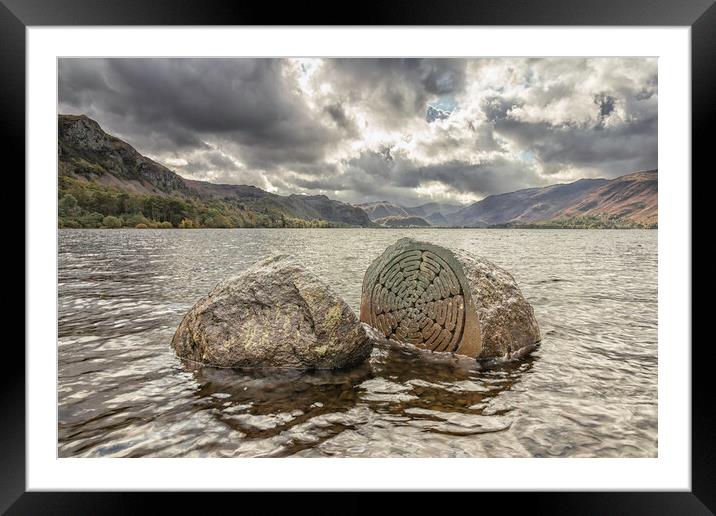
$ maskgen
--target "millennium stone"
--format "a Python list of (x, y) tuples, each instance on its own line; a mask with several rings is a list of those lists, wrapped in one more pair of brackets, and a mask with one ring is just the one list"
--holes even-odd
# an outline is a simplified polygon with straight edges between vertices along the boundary
[(432, 244), (404, 238), (386, 249), (383, 254), (370, 265), (364, 277), (361, 301), (360, 320), (379, 330), (385, 338), (407, 343), (432, 351), (451, 352), (476, 358), (482, 349), (480, 326), (472, 291), (462, 267), (451, 251)]
[(359, 364), (367, 359), (372, 350), (372, 342), (353, 311), (331, 288), (289, 256), (278, 255), (255, 264), (237, 276), (221, 282), (206, 296), (198, 301), (184, 317), (172, 339), (172, 346), (179, 357), (210, 366), (241, 368), (339, 369)]
[(508, 358), (520, 357), (532, 351), (541, 338), (539, 328), (532, 308), (523, 295), (511, 274), (487, 260), (462, 250), (451, 250), (432, 244), (405, 238), (388, 247), (369, 267), (364, 277), (361, 303), (360, 320), (376, 329), (384, 338), (411, 344), (427, 350), (449, 352), (479, 359)]

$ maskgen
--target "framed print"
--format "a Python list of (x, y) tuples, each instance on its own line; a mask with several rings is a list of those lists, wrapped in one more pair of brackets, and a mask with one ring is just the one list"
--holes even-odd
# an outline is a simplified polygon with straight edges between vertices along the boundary
[(3, 430), (0, 508), (11, 514), (88, 511), (87, 500), (116, 512), (115, 496), (131, 511), (142, 510), (140, 491), (521, 491), (529, 507), (568, 513), (710, 513), (713, 509), (713, 413), (708, 395), (705, 351), (691, 340), (691, 171), (705, 156), (706, 128), (712, 114), (715, 9), (711, 2), (562, 3), (455, 2), (436, 11), (421, 1), (406, 9), (363, 6), (350, 17), (218, 3), (98, 4), (30, 1), (2, 5), (3, 108), (9, 123), (8, 149), (23, 157), (26, 191), (26, 349), (3, 378), (2, 398), (9, 410)]

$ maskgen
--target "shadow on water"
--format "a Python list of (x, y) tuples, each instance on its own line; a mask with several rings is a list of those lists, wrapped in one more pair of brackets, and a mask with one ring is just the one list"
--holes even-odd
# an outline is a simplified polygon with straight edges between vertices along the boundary
[[(353, 387), (374, 376), (369, 362), (348, 370), (336, 371), (322, 370), (304, 371), (273, 369), (219, 369), (182, 361), (184, 367), (191, 371), (199, 387), (194, 393), (201, 401), (211, 405), (222, 422), (245, 434), (247, 438), (264, 438), (275, 435), (292, 426), (324, 413), (332, 413), (350, 410), (358, 402)], [(238, 413), (246, 417), (235, 417)]]
[(444, 412), (463, 412), (480, 414), (490, 400), (510, 389), (521, 379), (522, 375), (531, 371), (537, 358), (531, 355), (521, 360), (508, 361), (487, 366), (481, 366), (472, 359), (444, 354), (433, 353), (395, 344), (387, 344), (381, 349), (385, 350), (372, 363), (377, 376), (388, 379), (400, 385), (410, 386), (413, 398), (404, 402), (394, 409), (404, 411), (410, 408), (421, 408)]
[[(488, 407), (491, 400), (508, 390), (533, 368), (534, 357), (482, 369), (474, 360), (447, 355), (429, 353), (395, 344), (382, 343), (376, 346), (368, 362), (351, 369), (335, 371), (325, 370), (303, 371), (272, 369), (217, 369), (182, 360), (183, 367), (191, 372), (198, 385), (194, 393), (197, 398), (197, 409), (210, 411), (222, 423), (241, 433), (245, 439), (259, 441), (278, 437), (294, 428), (308, 427), (308, 432), (318, 432), (321, 442), (363, 425), (379, 424), (381, 420), (390, 420), (391, 424), (418, 427), (420, 431), (450, 435), (466, 435), (508, 430), (509, 424), (485, 426), (475, 422), (487, 419), (481, 416), (500, 416), (510, 411), (510, 407), (490, 411)], [(310, 444), (292, 443), (280, 455), (289, 455), (318, 444), (314, 440)], [(356, 420), (355, 412), (371, 414)]]

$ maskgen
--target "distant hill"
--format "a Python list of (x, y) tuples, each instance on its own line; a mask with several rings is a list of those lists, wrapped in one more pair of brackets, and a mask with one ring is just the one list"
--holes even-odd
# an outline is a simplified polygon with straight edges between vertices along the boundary
[(411, 215), (426, 217), (436, 214), (444, 216), (450, 215), (462, 209), (465, 206), (458, 204), (439, 202), (430, 202), (428, 203), (413, 207), (405, 207), (406, 211)]
[(452, 214), (460, 210), (462, 206), (458, 204), (432, 202), (413, 207), (407, 207), (386, 201), (380, 201), (367, 203), (355, 204), (367, 213), (371, 220), (375, 222), (379, 219), (393, 216), (396, 217), (405, 217), (414, 216), (423, 218), (432, 224), (437, 225), (447, 225), (448, 223), (444, 216)]
[[(83, 115), (60, 115), (58, 119), (58, 147), (59, 163), (60, 225), (67, 227), (97, 227), (110, 224), (133, 227), (137, 225), (156, 226), (163, 222), (175, 227), (297, 227), (351, 226), (369, 227), (374, 225), (364, 211), (351, 205), (330, 199), (326, 196), (278, 195), (247, 185), (225, 185), (185, 179), (166, 167), (142, 155), (127, 143), (103, 131), (97, 122)], [(61, 198), (70, 195), (63, 203)]]
[(162, 165), (142, 155), (127, 143), (104, 132), (97, 122), (85, 116), (60, 115), (58, 121), (58, 136), (59, 174), (79, 178), (138, 194), (161, 195), (176, 195), (189, 196), (193, 193), (181, 177)]
[(504, 194), (489, 196), (447, 217), (451, 225), (460, 227), (523, 226), (533, 224), (553, 224), (559, 222), (564, 227), (590, 225), (583, 218), (588, 218), (600, 227), (609, 227), (612, 223), (621, 227), (651, 227), (657, 225), (658, 175), (657, 170), (632, 173), (612, 180), (602, 179), (583, 179), (567, 184), (558, 184), (540, 188), (532, 188)]
[(374, 220), (376, 223), (386, 227), (431, 227), (430, 223), (421, 217), (413, 216), (401, 217), (403, 216), (390, 216)]
[(489, 196), (461, 210), (449, 217), (451, 223), (458, 226), (481, 227), (514, 221), (527, 222), (550, 219), (563, 208), (581, 199), (584, 194), (606, 183), (606, 179), (583, 179), (574, 183), (553, 185), (548, 187), (527, 189), (509, 193)]
[(58, 149), (59, 227), (378, 227), (558, 227), (593, 228), (656, 227), (658, 219), (658, 170), (636, 172), (613, 179), (588, 179), (490, 196), (468, 206), (434, 202), (408, 207), (385, 201), (349, 205), (321, 195), (277, 195), (249, 185), (217, 184), (186, 179), (159, 163), (141, 154), (124, 141), (104, 132), (97, 122), (83, 115), (58, 115)]
[(658, 170), (647, 171), (637, 172), (619, 177), (590, 192), (578, 202), (564, 208), (553, 217), (553, 219), (564, 219), (573, 217), (596, 216), (608, 215), (614, 218), (624, 219), (648, 225), (656, 224), (658, 220)]
[(437, 226), (446, 227), (450, 226), (450, 223), (446, 217), (439, 212), (435, 212), (423, 218), (433, 226)]
[(379, 201), (377, 202), (373, 202), (356, 204), (355, 206), (361, 208), (369, 217), (373, 221), (383, 218), (393, 216), (406, 217), (410, 215), (404, 207), (387, 201)]

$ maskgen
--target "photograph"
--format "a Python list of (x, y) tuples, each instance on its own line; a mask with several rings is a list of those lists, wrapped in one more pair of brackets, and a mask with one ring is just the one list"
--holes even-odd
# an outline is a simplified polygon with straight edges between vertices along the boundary
[(57, 171), (43, 171), (57, 191), (57, 458), (659, 458), (658, 325), (658, 56), (476, 57), (57, 57)]

